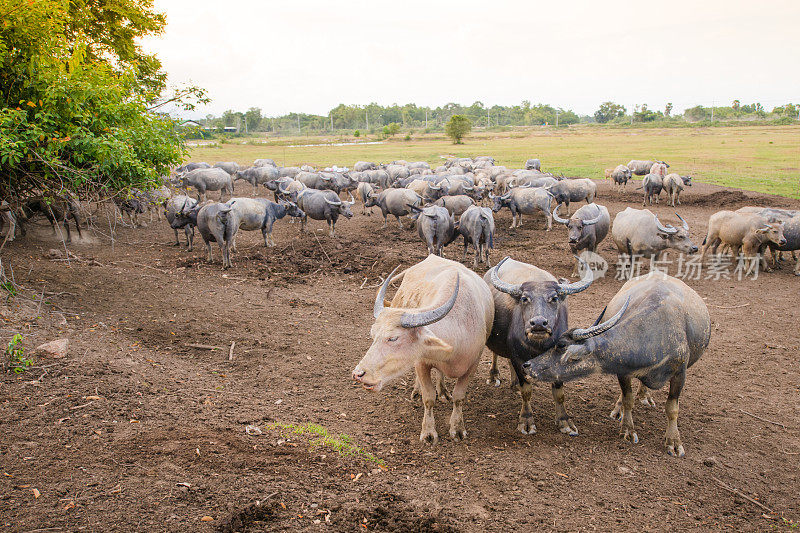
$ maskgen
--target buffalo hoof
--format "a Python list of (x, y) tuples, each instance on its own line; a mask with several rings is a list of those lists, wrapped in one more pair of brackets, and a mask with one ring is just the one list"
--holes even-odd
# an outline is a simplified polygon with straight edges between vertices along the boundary
[(568, 418), (557, 421), (557, 426), (560, 431), (561, 432), (570, 436), (578, 436), (579, 433), (575, 424), (571, 421), (572, 420)]
[(647, 393), (647, 395), (640, 397), (639, 400), (642, 405), (649, 407), (653, 407), (657, 406), (655, 401), (650, 394), (651, 393)]
[(612, 410), (610, 414), (609, 415), (610, 418), (617, 421), (621, 420), (622, 415), (621, 412), (621, 403), (618, 402)]
[(675, 440), (667, 439), (666, 443), (667, 453), (671, 456), (681, 458), (685, 457), (685, 452), (684, 448), (679, 440)]
[(436, 444), (438, 441), (438, 435), (435, 430), (427, 432), (423, 431), (420, 436), (420, 441), (424, 443), (432, 444)]
[(532, 418), (524, 418), (520, 417), (517, 428), (522, 434), (529, 435), (536, 433), (536, 428)]
[(438, 401), (442, 403), (446, 403), (451, 402), (452, 398), (446, 387), (445, 388), (444, 383), (441, 388), (441, 390), (437, 391), (437, 397)]
[(620, 433), (624, 440), (632, 443), (633, 444), (638, 444), (638, 437), (635, 431), (631, 428), (622, 428)]
[(467, 434), (466, 430), (462, 427), (458, 428), (451, 428), (449, 433), (451, 437), (454, 441), (461, 441), (465, 439)]
[(500, 377), (496, 377), (490, 376), (486, 381), (487, 384), (492, 385), (495, 387), (500, 387), (501, 383)]

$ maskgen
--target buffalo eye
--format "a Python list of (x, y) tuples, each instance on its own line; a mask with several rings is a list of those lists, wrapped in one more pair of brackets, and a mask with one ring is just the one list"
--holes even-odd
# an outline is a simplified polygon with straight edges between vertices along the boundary
[(558, 300), (558, 296), (557, 295), (553, 295), (548, 298), (548, 302), (552, 303), (557, 301)]
[(526, 304), (530, 302), (530, 301), (529, 297), (523, 295), (520, 299), (520, 302), (524, 304)]
[(397, 341), (399, 337), (398, 336), (394, 336), (387, 339), (387, 342), (393, 342)]

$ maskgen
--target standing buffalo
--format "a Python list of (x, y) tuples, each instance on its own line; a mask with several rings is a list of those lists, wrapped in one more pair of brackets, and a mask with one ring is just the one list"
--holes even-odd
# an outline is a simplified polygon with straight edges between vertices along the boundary
[(493, 250), (493, 239), (495, 228), (494, 220), (491, 209), (486, 207), (470, 206), (460, 217), (457, 229), (457, 233), (463, 236), (464, 240), (464, 256), (463, 261), (466, 261), (467, 248), (470, 243), (475, 249), (474, 268), (477, 269), (479, 261), (484, 263), (488, 269), (491, 265), (489, 256), (491, 248)]
[(643, 206), (647, 206), (648, 201), (651, 206), (654, 202), (654, 198), (656, 204), (659, 203), (660, 194), (663, 188), (663, 180), (662, 175), (650, 173), (645, 176), (642, 183), (642, 188), (644, 191)]
[(82, 238), (80, 206), (76, 200), (67, 196), (57, 196), (51, 197), (37, 196), (26, 199), (15, 214), (15, 222), (19, 227), (21, 235), (25, 236), (27, 232), (27, 223), (38, 214), (43, 215), (50, 223), (54, 234), (58, 234), (57, 226), (59, 223), (63, 224), (66, 234), (66, 242), (72, 242), (71, 234), (68, 219), (73, 218), (79, 238)]
[(375, 190), (371, 184), (367, 182), (360, 182), (357, 187), (356, 192), (357, 192), (357, 196), (362, 202), (362, 214), (366, 214), (371, 215), (371, 208), (369, 212), (367, 209), (366, 202), (369, 197), (375, 194)]
[(627, 182), (631, 179), (632, 173), (631, 169), (623, 165), (618, 165), (611, 173), (611, 177), (619, 190), (624, 192)]
[(175, 171), (178, 174), (182, 174), (190, 172), (197, 169), (207, 168), (211, 168), (211, 165), (205, 162), (190, 162), (176, 168)]
[(306, 217), (316, 220), (326, 220), (329, 230), (329, 235), (335, 238), (335, 225), (340, 215), (342, 215), (349, 219), (353, 216), (351, 208), (355, 201), (342, 201), (334, 191), (321, 191), (310, 189), (305, 189), (298, 194), (297, 203), (300, 208), (305, 214), (301, 219), (301, 231), (305, 230), (306, 221)]
[(225, 171), (219, 168), (201, 168), (189, 172), (183, 175), (181, 179), (181, 183), (184, 188), (193, 187), (198, 191), (198, 201), (203, 203), (206, 199), (206, 195), (207, 191), (220, 191), (220, 201), (224, 200), (225, 192), (230, 197), (233, 193), (233, 181), (231, 176)]
[(663, 182), (663, 187), (667, 194), (669, 199), (669, 204), (673, 207), (680, 205), (679, 196), (680, 192), (684, 189), (685, 186), (692, 186), (692, 176), (681, 176), (676, 173), (671, 173), (664, 177)]
[(407, 206), (418, 214), (416, 222), (418, 233), (422, 241), (425, 242), (429, 254), (443, 256), (442, 251), (445, 246), (453, 241), (455, 237), (455, 222), (451, 213), (442, 207), (434, 206), (422, 208), (411, 205)]
[(237, 163), (233, 162), (216, 162), (213, 166), (213, 168), (220, 168), (225, 171), (232, 176), (236, 174), (240, 167)]
[(371, 329), (372, 345), (353, 371), (352, 377), (368, 389), (377, 391), (414, 368), (420, 385), (424, 410), (420, 440), (424, 442), (436, 443), (438, 439), (434, 418), (434, 407), (436, 400), (436, 389), (431, 378), (431, 371), (434, 367), (446, 376), (457, 380), (452, 392), (453, 410), (450, 419), (450, 437), (459, 441), (466, 437), (463, 415), (463, 408), (468, 382), (480, 363), (483, 347), (492, 328), (494, 306), (489, 288), (479, 276), (461, 264), (431, 254), (426, 259), (402, 272), (397, 276), (403, 280), (389, 307), (385, 306), (384, 300), (394, 272), (387, 277), (376, 297), (373, 311), (375, 322)]
[(330, 174), (317, 173), (302, 171), (295, 176), (295, 180), (306, 186), (307, 188), (321, 190), (330, 190), (332, 178)]
[(539, 159), (528, 159), (525, 163), (525, 169), (528, 170), (535, 170), (539, 171), (541, 168), (541, 164)]
[(267, 165), (262, 166), (255, 166), (241, 170), (237, 170), (234, 174), (234, 181), (241, 180), (247, 181), (249, 183), (253, 186), (253, 195), (257, 195), (257, 188), (259, 184), (265, 185), (268, 182), (273, 181), (279, 178), (279, 172), (277, 168)]
[[(601, 314), (594, 326), (585, 329), (575, 328), (562, 335), (553, 347), (524, 365), (527, 374), (540, 380), (551, 382), (564, 382), (583, 378), (594, 373), (617, 375), (621, 390), (621, 396), (612, 414), (621, 420), (620, 434), (626, 440), (636, 444), (638, 440), (632, 416), (634, 401), (631, 385), (631, 378), (638, 378), (644, 388), (659, 389), (669, 380), (670, 386), (665, 408), (667, 419), (665, 445), (669, 455), (681, 457), (685, 454), (677, 425), (679, 397), (685, 382), (687, 369), (699, 360), (710, 341), (711, 323), (708, 309), (700, 296), (683, 282), (659, 271), (627, 281)], [(614, 316), (601, 323), (606, 312)]]
[(229, 258), (230, 248), (233, 244), (232, 239), (232, 235), (227, 239), (226, 234), (227, 229), (226, 222), (226, 215), (222, 214), (221, 210), (225, 204), (212, 202), (200, 207), (196, 215), (196, 225), (205, 243), (208, 253), (208, 262), (213, 262), (212, 253), (211, 242), (217, 242), (221, 250), (223, 261), (223, 269), (227, 269), (231, 266)]
[(626, 166), (636, 175), (640, 175), (642, 176), (650, 173), (652, 168), (655, 163), (659, 163), (664, 165), (669, 169), (669, 165), (665, 161), (638, 160), (631, 160)]
[[(583, 279), (571, 285), (564, 280), (558, 280), (548, 272), (528, 264), (511, 260), (507, 256), (484, 276), (485, 282), (490, 286), (495, 306), (495, 314), (492, 331), (485, 345), (494, 353), (488, 383), (500, 386), (497, 356), (509, 359), (522, 399), (517, 428), (522, 434), (533, 434), (536, 430), (530, 403), (532, 392), (532, 385), (523, 372), (523, 363), (553, 347), (555, 343), (568, 328), (567, 296), (587, 289), (593, 281), (592, 271), (587, 267)], [(556, 424), (562, 432), (577, 436), (578, 431), (565, 410), (563, 386), (562, 382), (555, 382), (551, 388), (556, 407)]]
[(734, 258), (738, 258), (740, 253), (749, 260), (747, 267), (753, 270), (756, 261), (760, 259), (761, 267), (766, 271), (770, 271), (763, 253), (770, 242), (780, 247), (788, 244), (783, 234), (783, 222), (770, 222), (760, 215), (747, 213), (740, 213), (724, 210), (712, 215), (709, 219), (707, 235), (703, 242), (701, 262), (709, 249), (715, 254), (720, 243), (729, 246), (732, 250)]
[[(555, 222), (566, 225), (569, 233), (569, 244), (572, 254), (578, 256), (584, 249), (596, 254), (598, 244), (607, 236), (611, 222), (608, 208), (592, 203), (578, 209), (569, 219), (560, 218), (557, 213), (558, 205), (553, 211), (552, 215)], [(577, 276), (579, 264), (576, 260), (573, 276)]]
[[(239, 230), (250, 231), (260, 230), (264, 239), (265, 247), (271, 247), (276, 245), (272, 236), (272, 229), (275, 222), (287, 215), (294, 217), (303, 217), (304, 214), (295, 203), (282, 201), (277, 203), (261, 198), (233, 198), (220, 209), (220, 213), (225, 215), (226, 235), (229, 240), (234, 240), (236, 234)], [(230, 260), (227, 261), (230, 267)]]
[(179, 195), (170, 198), (164, 202), (164, 215), (174, 232), (175, 238), (175, 247), (180, 245), (178, 234), (178, 229), (184, 228), (185, 235), (187, 240), (187, 246), (190, 252), (192, 250), (194, 231), (194, 227), (196, 220), (190, 224), (183, 215), (195, 207), (198, 202), (189, 196)]
[(253, 163), (253, 167), (258, 167), (269, 166), (278, 168), (274, 160), (269, 158), (265, 158), (263, 159), (256, 159)]
[(299, 167), (279, 167), (279, 177), (288, 177), (293, 178), (302, 171)]
[(360, 172), (368, 170), (375, 170), (379, 167), (375, 162), (358, 161), (353, 165), (353, 170)]
[(496, 212), (500, 211), (503, 207), (507, 207), (512, 213), (512, 222), (510, 229), (522, 226), (522, 214), (528, 215), (540, 212), (546, 216), (546, 230), (549, 231), (552, 227), (551, 205), (553, 200), (553, 195), (543, 188), (515, 188), (508, 193), (502, 196), (491, 196), (494, 203), (492, 210)]
[(570, 213), (570, 202), (576, 202), (585, 200), (588, 203), (593, 203), (596, 196), (597, 186), (591, 179), (563, 179), (546, 188), (553, 196), (558, 204), (565, 204), (568, 216)]
[(422, 198), (413, 191), (406, 189), (388, 189), (376, 194), (369, 196), (364, 207), (378, 206), (381, 210), (384, 218), (383, 228), (387, 227), (388, 220), (387, 218), (389, 214), (395, 216), (400, 227), (402, 230), (403, 226), (400, 217), (408, 214), (412, 211), (408, 206), (420, 207), (422, 203)]
[(458, 195), (456, 196), (443, 196), (437, 200), (434, 204), (435, 205), (446, 208), (451, 215), (460, 216), (470, 207), (475, 205), (474, 200), (468, 196), (464, 195)]
[(657, 259), (660, 253), (671, 248), (684, 253), (694, 253), (698, 251), (698, 247), (692, 242), (689, 236), (689, 226), (683, 218), (676, 214), (683, 224), (680, 228), (676, 228), (671, 225), (664, 226), (650, 210), (637, 210), (629, 207), (617, 214), (612, 225), (612, 238), (621, 257), (629, 259), (625, 264), (633, 271), (634, 265), (637, 258)]

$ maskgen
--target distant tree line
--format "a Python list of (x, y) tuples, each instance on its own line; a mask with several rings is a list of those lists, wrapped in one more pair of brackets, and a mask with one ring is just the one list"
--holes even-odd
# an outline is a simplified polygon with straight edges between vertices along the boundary
[(564, 126), (579, 123), (623, 124), (660, 123), (670, 124), (707, 121), (754, 120), (774, 120), (790, 122), (799, 118), (800, 104), (788, 104), (774, 108), (770, 113), (759, 103), (743, 104), (735, 99), (730, 106), (703, 107), (699, 105), (685, 110), (683, 114), (673, 115), (673, 103), (668, 103), (663, 110), (650, 109), (647, 104), (637, 105), (630, 112), (624, 105), (604, 101), (593, 115), (579, 115), (573, 111), (544, 104), (532, 104), (527, 100), (516, 106), (487, 106), (478, 100), (469, 106), (453, 103), (433, 108), (411, 104), (382, 106), (376, 103), (361, 106), (340, 104), (325, 115), (294, 113), (273, 117), (264, 116), (260, 108), (252, 107), (243, 112), (227, 110), (220, 116), (209, 115), (197, 121), (205, 127), (218, 129), (233, 128), (237, 133), (258, 132), (295, 133), (299, 131), (358, 131), (360, 135), (365, 133), (392, 135), (402, 130), (442, 131), (450, 118), (456, 115), (466, 117), (474, 127), (483, 128), (490, 127), (555, 125)]

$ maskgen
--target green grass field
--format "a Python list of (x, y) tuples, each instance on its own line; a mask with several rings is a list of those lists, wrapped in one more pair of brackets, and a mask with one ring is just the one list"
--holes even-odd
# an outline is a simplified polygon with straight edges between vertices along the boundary
[[(327, 143), (352, 142), (355, 138), (319, 137), (233, 139), (230, 143), (191, 147), (190, 159), (196, 161), (235, 161), (241, 165), (249, 165), (256, 158), (273, 158), (279, 165), (290, 166), (303, 164), (351, 166), (357, 160), (387, 162), (398, 159), (426, 161), (437, 166), (448, 156), (493, 155), (501, 164), (514, 168), (520, 168), (528, 157), (541, 158), (543, 170), (572, 176), (603, 177), (604, 170), (633, 159), (663, 159), (671, 164), (670, 171), (692, 175), (699, 181), (800, 199), (800, 126), (755, 126), (735, 128), (657, 129), (612, 129), (589, 127), (526, 130), (500, 133), (475, 132), (461, 145), (455, 145), (438, 135), (419, 135), (406, 142), (401, 135), (380, 144), (333, 146)], [(324, 146), (302, 146), (304, 143)]]

